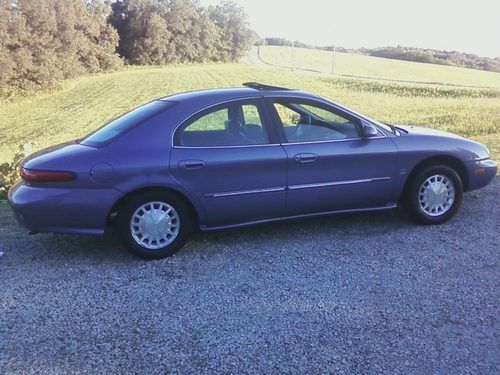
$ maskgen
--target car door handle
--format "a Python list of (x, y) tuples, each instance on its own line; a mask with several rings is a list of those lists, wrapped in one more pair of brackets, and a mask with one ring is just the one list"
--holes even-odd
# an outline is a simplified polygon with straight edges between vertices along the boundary
[(204, 161), (200, 160), (183, 160), (179, 162), (179, 167), (183, 169), (189, 170), (200, 169), (204, 167), (205, 163)]
[(309, 153), (303, 153), (295, 155), (294, 160), (297, 162), (304, 163), (308, 163), (313, 162), (317, 160), (319, 156), (317, 154)]

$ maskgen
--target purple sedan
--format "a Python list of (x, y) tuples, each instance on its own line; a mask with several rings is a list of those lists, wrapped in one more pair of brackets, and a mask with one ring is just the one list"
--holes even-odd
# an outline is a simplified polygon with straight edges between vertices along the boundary
[(463, 192), (485, 187), (494, 177), (498, 169), (487, 148), (481, 144), (447, 132), (418, 127), (386, 125), (311, 93), (248, 82), (241, 88), (218, 89), (178, 94), (152, 101), (118, 118), (86, 137), (38, 152), (24, 161), (21, 170), (22, 180), (9, 192), (9, 200), (18, 222), (33, 232), (50, 232), (101, 235), (108, 224), (112, 224), (129, 249), (143, 258), (159, 258), (172, 255), (182, 247), (194, 229), (212, 230), (294, 218), (350, 212), (385, 210), (404, 205), (416, 221), (426, 224), (440, 224), (451, 218), (459, 209)]

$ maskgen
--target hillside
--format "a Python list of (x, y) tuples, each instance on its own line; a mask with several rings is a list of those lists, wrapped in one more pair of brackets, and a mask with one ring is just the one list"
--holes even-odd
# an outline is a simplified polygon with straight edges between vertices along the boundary
[[(397, 60), (364, 55), (336, 52), (335, 73), (341, 76), (354, 76), (364, 78), (403, 81), (418, 83), (451, 85), (481, 87), (500, 88), (500, 73), (491, 72), (465, 68)], [(296, 48), (296, 68), (331, 73), (332, 67), (332, 52), (301, 48)], [(276, 46), (262, 46), (259, 50), (261, 59), (269, 64), (284, 67), (292, 67), (292, 47)]]
[(420, 124), (451, 131), (487, 143), (497, 159), (500, 155), (498, 148), (500, 141), (500, 90), (461, 89), (450, 87), (441, 88), (336, 78), (321, 75), (307, 74), (245, 64), (206, 64), (171, 67), (156, 67), (133, 68), (113, 73), (103, 73), (64, 81), (57, 90), (7, 102), (0, 102), (0, 142), (1, 146), (0, 162), (10, 161), (21, 145), (28, 141), (37, 141), (36, 149), (74, 138), (81, 137), (118, 115), (153, 98), (188, 90), (239, 85), (246, 81), (256, 81), (313, 91), (380, 120), (393, 123)]
[[(480, 56), (472, 53), (416, 47), (399, 46), (390, 46), (370, 48), (363, 47), (356, 49), (339, 46), (336, 47), (337, 52), (357, 54), (379, 57), (398, 60), (409, 61), (467, 68), (496, 72), (500, 72), (500, 57), (492, 57)], [(293, 46), (292, 41), (286, 39), (271, 37), (259, 41), (256, 45), (265, 46)], [(302, 48), (326, 51), (332, 51), (332, 46), (317, 46), (297, 41), (294, 42), (295, 47)]]

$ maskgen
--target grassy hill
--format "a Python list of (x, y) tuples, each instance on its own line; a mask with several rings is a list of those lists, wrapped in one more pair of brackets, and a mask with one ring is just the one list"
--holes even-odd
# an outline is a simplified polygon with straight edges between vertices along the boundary
[[(465, 68), (397, 60), (347, 53), (336, 53), (335, 73), (341, 75), (355, 76), (376, 79), (393, 80), (425, 83), (500, 88), (500, 73), (490, 72)], [(330, 73), (332, 69), (332, 52), (300, 48), (296, 48), (296, 67), (298, 68)], [(268, 64), (284, 67), (292, 67), (292, 47), (270, 46), (260, 47), (260, 57)]]
[[(380, 120), (393, 123), (410, 124), (419, 124), (451, 131), (487, 143), (497, 159), (500, 159), (500, 90), (494, 90), (439, 87), (335, 78), (322, 75), (307, 74), (245, 64), (206, 64), (171, 67), (132, 68), (114, 73), (94, 75), (66, 81), (55, 90), (9, 101), (0, 101), (0, 162), (11, 161), (19, 146), (28, 141), (37, 141), (36, 149), (74, 138), (82, 136), (118, 115), (153, 98), (188, 90), (239, 85), (246, 81), (258, 81), (312, 91)], [(437, 71), (443, 67), (432, 65)]]

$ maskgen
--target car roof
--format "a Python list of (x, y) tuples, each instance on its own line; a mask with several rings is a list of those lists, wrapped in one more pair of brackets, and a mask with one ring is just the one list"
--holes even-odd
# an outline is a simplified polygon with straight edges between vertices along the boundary
[(159, 100), (165, 101), (182, 102), (190, 102), (195, 101), (198, 105), (203, 106), (231, 100), (242, 99), (246, 99), (266, 97), (290, 97), (313, 98), (318, 98), (318, 95), (299, 90), (262, 85), (266, 88), (262, 89), (255, 87), (242, 87), (222, 88), (193, 91), (176, 94), (160, 98)]

